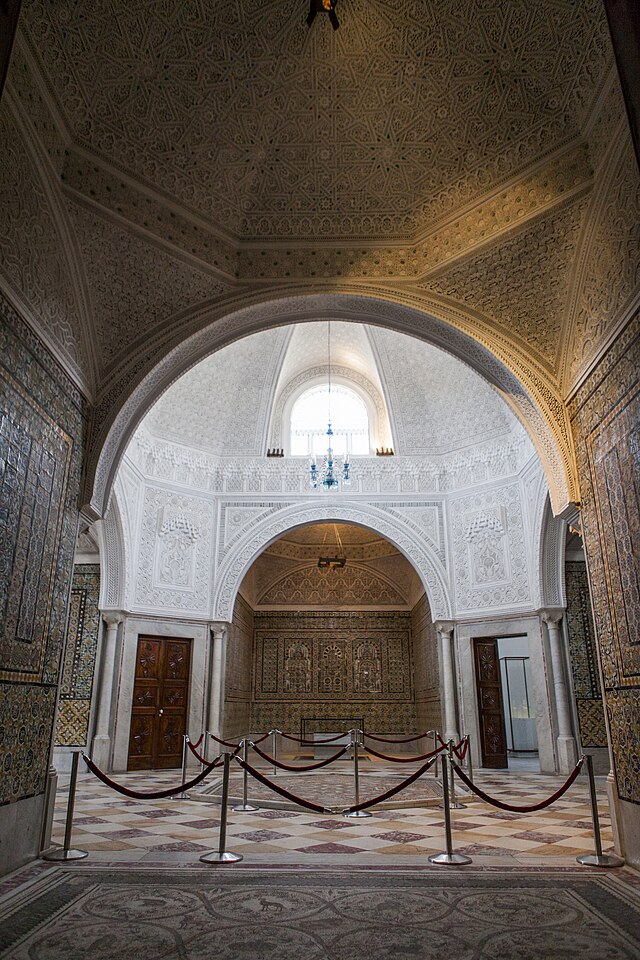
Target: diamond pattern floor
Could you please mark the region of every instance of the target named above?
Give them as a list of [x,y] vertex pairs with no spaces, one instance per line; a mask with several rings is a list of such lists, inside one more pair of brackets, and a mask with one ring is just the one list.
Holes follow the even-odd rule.
[[[251,813],[229,813],[228,848],[244,855],[247,862],[334,862],[350,856],[355,862],[379,863],[404,862],[443,850],[443,812],[436,808],[416,807],[396,810],[375,810],[372,818],[359,820],[288,810],[261,809]],[[90,773],[79,776],[72,845],[89,851],[91,859],[102,861],[190,861],[217,846],[219,807],[212,803],[172,799],[157,801],[129,800],[103,786]],[[551,807],[535,814],[509,814],[474,800],[453,813],[454,847],[487,864],[575,863],[575,856],[593,849],[586,779],[581,776],[568,793]],[[487,793],[517,804],[536,802],[553,793],[564,778],[535,774],[486,771],[477,774],[477,781]],[[116,779],[138,790],[154,790],[175,784],[179,771],[121,774]],[[62,843],[66,805],[67,778],[61,778],[56,805],[53,840]],[[603,780],[598,785],[604,850],[611,848],[612,838]],[[376,773],[384,773],[385,765],[376,766]],[[396,775],[399,768],[388,766]]]

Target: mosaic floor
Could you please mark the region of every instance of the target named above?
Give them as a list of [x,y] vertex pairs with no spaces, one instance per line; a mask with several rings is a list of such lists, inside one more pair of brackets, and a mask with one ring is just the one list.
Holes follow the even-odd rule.
[[6,897],[0,897],[0,953],[8,960],[204,960],[214,956],[220,960],[374,960],[635,960],[640,956],[640,891],[636,876],[625,870],[605,873],[576,868],[508,869],[499,871],[470,867],[464,873],[427,869],[346,867],[304,870],[299,867],[249,868],[241,864],[235,869],[212,870],[202,865],[174,869],[137,865],[125,869],[101,866],[53,866]]
[[[230,813],[227,848],[244,855],[247,863],[276,862],[289,863],[338,862],[347,856],[354,863],[424,862],[428,854],[444,849],[442,809],[418,807],[398,810],[375,810],[372,818],[360,820],[289,810],[262,809],[252,813]],[[108,789],[88,773],[79,777],[72,845],[88,850],[95,862],[156,862],[160,860],[189,863],[216,846],[219,808],[210,803],[174,799],[155,801],[129,800]],[[475,799],[453,814],[454,847],[486,865],[574,864],[576,855],[593,850],[586,778],[580,777],[568,793],[552,807],[534,814],[505,813]],[[476,781],[488,793],[517,804],[536,802],[555,792],[563,778],[527,773],[503,772],[479,773]],[[175,783],[175,771],[123,774],[117,779],[138,790],[154,790]],[[66,802],[66,780],[61,778],[55,817],[53,841],[62,842]],[[611,848],[611,832],[603,780],[598,780],[604,849]],[[376,772],[397,775],[398,766],[387,768],[377,763]],[[366,776],[360,794],[366,797]],[[240,783],[232,792],[240,793]]]

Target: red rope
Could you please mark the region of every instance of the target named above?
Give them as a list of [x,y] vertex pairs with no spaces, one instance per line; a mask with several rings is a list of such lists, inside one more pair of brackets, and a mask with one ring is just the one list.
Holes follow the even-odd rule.
[[217,737],[211,733],[208,734],[217,744],[224,746],[237,748],[238,744],[236,743],[221,739]]
[[290,801],[319,813],[329,813],[332,812],[319,805],[303,799],[293,794],[271,781],[250,764],[244,762],[240,757],[235,757],[240,766],[249,773],[257,780],[270,789],[284,797]]
[[203,740],[204,736],[204,732],[203,732],[195,743],[194,746],[198,749]]
[[91,759],[82,752],[82,756],[90,771],[107,786],[132,799],[151,800],[168,798],[185,791],[192,789],[205,779],[214,768],[221,764],[221,755],[206,766],[204,770],[192,780],[173,788],[160,791],[144,792],[136,791],[114,781],[95,765]]
[[286,739],[294,742],[300,745],[320,745],[332,743],[348,735],[348,732],[343,733],[323,740],[302,740],[287,734],[280,732],[280,736]]
[[376,804],[383,802],[392,797],[413,783],[423,775],[434,763],[436,758],[433,757],[421,767],[418,770],[403,781],[383,794],[352,807],[346,812],[351,812],[365,809]]
[[[200,762],[205,765],[208,761],[204,757],[200,755],[188,737],[186,737],[187,746],[188,746],[191,752],[196,758]],[[202,741],[202,737],[201,737],[196,746]]]
[[412,742],[430,736],[434,731],[428,731],[422,734],[410,737],[394,739],[371,735],[363,732],[363,736],[369,739],[380,742],[396,744]]
[[467,754],[469,745],[469,741],[468,737],[466,737],[458,743],[456,746],[452,745],[452,751],[461,763],[464,760]]
[[453,768],[458,776],[468,788],[484,801],[503,810],[516,813],[526,813],[535,812],[549,806],[559,799],[570,787],[577,777],[585,760],[581,758],[563,785],[550,797],[536,804],[521,806],[509,804],[491,797],[475,785],[455,762],[452,762]]
[[424,755],[418,756],[412,756],[404,758],[393,757],[378,752],[374,749],[366,745],[363,749],[367,752],[372,754],[380,759],[396,763],[400,763],[419,762],[433,758],[439,755],[445,748],[441,746],[436,749],[436,750]]
[[266,761],[281,769],[293,772],[314,770],[325,766],[340,758],[348,751],[349,747],[347,745],[330,757],[313,764],[302,766],[296,766],[283,763],[260,750],[254,743],[252,745],[256,753]]

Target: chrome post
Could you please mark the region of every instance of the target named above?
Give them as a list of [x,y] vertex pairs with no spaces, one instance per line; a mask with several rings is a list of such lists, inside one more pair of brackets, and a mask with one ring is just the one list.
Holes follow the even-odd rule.
[[53,850],[48,853],[44,854],[42,859],[49,861],[71,861],[87,858],[88,852],[83,850],[71,848],[71,836],[72,830],[79,757],[79,751],[72,752],[72,762],[69,787],[66,820],[63,847]]
[[[431,730],[433,742],[433,751],[437,750],[438,746],[438,731],[434,730],[432,732]],[[434,776],[437,780],[438,772],[438,765],[437,760],[434,766]]]
[[473,782],[473,769],[471,753],[470,737],[467,733],[466,740],[468,745],[467,748],[467,766],[469,779]]
[[447,745],[448,749],[450,786],[450,807],[453,809],[464,809],[464,805],[457,800],[453,764],[453,740],[449,740]]
[[[188,753],[188,748],[187,744],[189,739],[188,734],[184,734],[183,737],[182,758],[181,767],[181,780],[183,787],[186,782],[186,777]],[[179,796],[180,799],[186,799],[187,796],[183,789]]]
[[597,798],[592,755],[586,755],[587,774],[589,781],[590,800],[592,821],[594,836],[595,854],[583,855],[576,857],[577,862],[587,865],[606,868],[623,866],[624,860],[613,854],[603,854],[602,847],[599,818],[597,804]]
[[430,862],[436,865],[464,865],[472,862],[471,858],[465,855],[453,852],[451,822],[449,799],[449,773],[447,769],[447,764],[448,758],[446,754],[442,754],[442,778],[446,852],[429,856],[428,858]]
[[208,761],[209,737],[209,733],[208,730],[205,730],[203,740],[203,747],[202,756],[205,762],[202,766],[202,770],[204,767]]
[[[246,769],[243,769],[243,799],[241,804],[236,805],[231,809],[235,812],[251,812],[260,809],[248,802],[248,773]],[[243,760],[245,764],[248,762],[248,747],[250,742],[247,738],[243,738],[242,742],[243,752]]]
[[[279,732],[278,728],[275,728],[271,731],[272,735],[272,756],[274,760],[278,759],[277,753],[278,741],[278,736]],[[277,767],[274,763],[272,771],[272,775],[275,776],[277,775]]]
[[[355,729],[350,731],[354,765],[354,792],[355,798],[354,803],[354,807],[358,806],[360,801],[359,796],[359,731]],[[344,814],[345,817],[352,818],[368,818],[373,815],[365,810],[353,810]]]
[[200,857],[200,862],[217,864],[238,862],[243,859],[242,855],[236,854],[225,850],[226,842],[228,800],[229,789],[230,753],[224,753],[223,779],[220,816],[219,839],[218,851],[213,851]]

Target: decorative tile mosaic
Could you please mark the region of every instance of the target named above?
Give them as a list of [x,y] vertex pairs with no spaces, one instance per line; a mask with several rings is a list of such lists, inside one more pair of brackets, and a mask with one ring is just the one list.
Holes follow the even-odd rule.
[[82,397],[38,339],[4,299],[0,300],[0,677],[3,681],[0,702],[0,804],[39,794],[43,790],[48,765],[60,656],[63,645],[77,525],[81,461],[86,427]]
[[256,612],[254,616],[256,648],[252,729],[266,729],[275,724],[285,731],[299,731],[301,718],[363,716],[368,729],[380,732],[403,732],[414,730],[416,722],[411,659],[411,614],[402,612],[320,612],[283,611],[270,613]]
[[65,652],[63,658],[60,694],[56,726],[55,743],[59,746],[86,746],[87,738],[96,655],[100,626],[99,598],[100,578],[100,564],[83,564],[74,566]]
[[582,747],[607,747],[607,741],[595,642],[591,612],[587,572],[585,563],[581,561],[567,561],[565,567],[566,598],[567,602],[566,614],[574,692],[576,699]]
[[619,794],[623,799],[640,804],[640,777],[638,770],[640,751],[640,653],[638,621],[640,614],[638,556],[637,545],[640,534],[640,500],[638,488],[640,437],[640,386],[637,381],[640,364],[640,313],[636,315],[577,392],[569,407],[582,493],[582,518],[585,548],[591,586],[595,628],[605,689],[606,706],[610,722],[615,772]]

